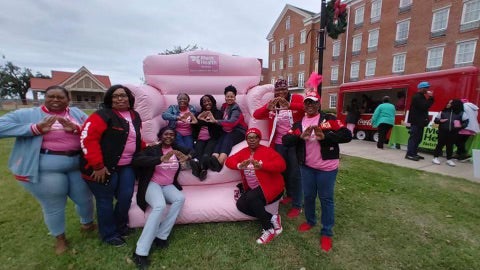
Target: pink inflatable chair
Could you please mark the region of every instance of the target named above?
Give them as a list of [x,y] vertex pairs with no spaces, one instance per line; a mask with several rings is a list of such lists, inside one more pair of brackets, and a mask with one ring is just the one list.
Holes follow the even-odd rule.
[[[249,127],[255,127],[260,129],[263,135],[262,144],[267,145],[269,133],[266,120],[257,120],[252,117],[253,112],[273,97],[273,88],[271,84],[259,86],[261,71],[259,59],[225,55],[209,51],[194,51],[175,55],[157,55],[149,56],[143,61],[146,85],[137,86],[127,85],[133,92],[135,96],[135,109],[140,113],[143,122],[142,135],[145,143],[157,141],[156,134],[161,127],[166,126],[167,122],[162,119],[161,115],[169,105],[177,104],[176,97],[179,92],[187,92],[191,99],[190,104],[194,106],[200,111],[200,98],[207,93],[214,96],[219,107],[224,101],[224,88],[231,84],[237,88],[237,102],[240,106]],[[254,219],[238,211],[235,204],[234,195],[237,184],[241,182],[241,174],[237,171],[231,170],[225,167],[219,172],[208,171],[207,179],[202,182],[191,174],[191,170],[181,171],[178,179],[183,188],[186,199],[184,207],[177,220],[178,224],[250,220]],[[136,203],[136,194],[135,192],[129,212],[129,227],[143,227],[150,210],[143,212]],[[273,214],[278,213],[278,201],[266,206],[267,211]],[[233,148],[232,154],[247,146],[244,141]]]

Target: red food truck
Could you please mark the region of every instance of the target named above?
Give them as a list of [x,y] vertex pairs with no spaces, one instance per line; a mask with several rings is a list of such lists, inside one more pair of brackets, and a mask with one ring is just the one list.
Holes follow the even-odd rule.
[[347,107],[355,98],[360,108],[361,115],[355,127],[354,134],[357,139],[378,141],[378,134],[375,127],[373,129],[371,121],[374,109],[380,104],[383,96],[390,96],[392,102],[397,108],[395,120],[396,125],[402,124],[407,118],[412,96],[418,91],[417,87],[420,82],[427,81],[431,84],[430,89],[434,94],[434,103],[430,109],[429,113],[432,118],[445,107],[448,101],[456,98],[461,99],[465,98],[475,104],[480,104],[480,93],[476,86],[479,79],[479,68],[472,66],[444,70],[413,74],[383,77],[365,80],[357,82],[345,83],[340,86],[337,103],[337,117],[341,120],[345,122],[347,111]]

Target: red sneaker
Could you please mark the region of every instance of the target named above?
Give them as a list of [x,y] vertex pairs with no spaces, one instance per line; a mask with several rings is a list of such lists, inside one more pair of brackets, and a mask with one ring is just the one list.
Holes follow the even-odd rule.
[[332,246],[332,238],[327,236],[321,236],[320,241],[320,245],[322,250],[326,252],[329,252],[331,250]]
[[293,199],[290,197],[284,197],[280,202],[280,204],[286,205],[292,202]]
[[300,214],[301,212],[302,214],[302,209],[300,208],[293,208],[287,213],[287,217],[290,218],[295,218],[299,216]]
[[259,244],[266,244],[271,241],[275,237],[275,233],[274,229],[271,229],[267,230],[262,230],[262,235],[255,241]]
[[281,219],[280,215],[276,214],[278,215],[273,215],[271,219],[271,223],[273,224],[273,228],[274,228],[275,235],[279,235],[283,230],[281,223]]
[[309,230],[313,228],[313,226],[306,222],[302,223],[298,228],[298,231],[303,232],[309,231]]

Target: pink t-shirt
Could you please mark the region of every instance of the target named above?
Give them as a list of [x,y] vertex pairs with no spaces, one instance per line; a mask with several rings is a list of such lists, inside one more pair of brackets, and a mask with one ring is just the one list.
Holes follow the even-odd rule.
[[[151,180],[152,181],[162,186],[164,186],[169,185],[173,183],[174,177],[179,167],[179,163],[178,160],[175,155],[171,155],[173,156],[167,162],[163,162],[156,166],[155,169],[154,173]],[[170,146],[169,148],[162,148],[162,151],[164,155],[169,152],[173,150]]]
[[[339,164],[339,159],[327,160],[323,160],[321,154],[321,148],[320,143],[316,139],[313,130],[310,138],[305,141],[305,149],[306,153],[305,158],[305,165],[312,168],[324,171],[331,171],[337,169]],[[314,126],[318,125],[319,117],[320,119],[320,113],[315,116],[310,118],[306,115],[302,120],[302,130],[304,130],[310,126]]]
[[[61,125],[57,120],[52,126],[50,131],[43,135],[42,143],[41,148],[50,150],[55,151],[75,151],[81,149],[80,144],[80,134],[74,134],[70,132],[66,132],[62,124]],[[70,116],[68,110],[61,113],[48,112],[48,114],[58,116],[69,119],[69,120],[77,125],[79,125],[74,118]]]
[[[184,136],[188,136],[192,134],[192,131],[190,123],[191,119],[191,117],[188,117],[187,119],[187,123],[182,121],[177,121],[176,124],[176,130],[180,135]],[[179,115],[181,118],[186,113],[190,111],[188,109],[185,111],[181,111]]]
[[136,132],[132,122],[131,115],[129,111],[118,111],[124,119],[128,121],[129,125],[129,131],[126,144],[124,150],[118,163],[118,165],[122,166],[123,165],[127,165],[131,163],[132,159],[136,149]]
[[207,126],[202,126],[199,133],[198,138],[198,140],[205,141],[209,140],[211,138],[209,133],[208,128]]
[[274,143],[277,144],[282,144],[282,137],[287,134],[287,133],[290,129],[292,127],[293,119],[291,110],[279,110],[277,113],[277,119],[275,132]]

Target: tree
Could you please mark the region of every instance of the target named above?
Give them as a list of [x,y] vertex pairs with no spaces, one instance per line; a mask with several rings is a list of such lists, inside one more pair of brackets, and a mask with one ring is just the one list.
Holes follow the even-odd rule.
[[196,45],[198,44],[193,44],[195,45],[187,45],[187,46],[183,48],[180,46],[173,46],[175,47],[171,50],[168,50],[168,49],[163,52],[159,53],[159,55],[164,55],[179,54],[184,52],[193,51],[198,49],[200,48]]
[[3,98],[7,97],[12,98],[20,98],[23,104],[27,104],[26,95],[30,87],[30,78],[34,77],[41,78],[49,78],[49,76],[44,75],[39,72],[37,72],[34,76],[29,68],[20,68],[9,61],[4,65],[0,65],[0,97]]

